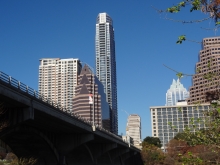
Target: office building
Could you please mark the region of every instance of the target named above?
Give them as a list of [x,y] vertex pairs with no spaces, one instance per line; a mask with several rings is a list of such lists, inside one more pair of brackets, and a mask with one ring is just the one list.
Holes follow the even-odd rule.
[[133,146],[134,144],[133,138],[128,135],[124,135],[123,137],[122,135],[122,140],[127,143],[128,143],[129,147],[130,147],[131,143]]
[[[173,106],[158,106],[150,107],[151,117],[152,136],[155,137],[159,137],[160,140],[162,145],[162,149],[166,150],[165,149],[167,143],[177,135],[177,133],[181,132],[185,129],[184,128],[188,127],[193,131],[195,131],[192,124],[190,124],[191,119],[194,118],[194,122],[195,121],[199,118],[204,119],[204,113],[202,112],[209,110],[209,104],[199,105],[198,106],[192,105],[183,105],[181,101],[180,106],[177,102],[177,105]],[[204,120],[201,120],[201,122],[195,122],[196,127],[196,129],[206,128],[205,125]],[[170,127],[172,126],[173,128]]]
[[184,88],[183,84],[180,83],[180,79],[176,79],[178,80],[176,82],[173,78],[173,81],[171,85],[166,94],[166,106],[172,106],[176,105],[176,103],[180,100],[186,100],[189,96],[189,92],[185,89],[187,88]]
[[81,65],[79,59],[75,59],[71,58],[70,59],[50,58],[42,58],[44,59],[40,59],[39,72],[39,93],[43,95],[54,102],[71,111],[72,109],[72,101],[73,97],[75,94],[75,88],[77,84],[77,77],[81,70]]
[[214,81],[209,81],[208,78],[209,80],[211,74],[209,73],[219,73],[220,61],[220,37],[213,37],[209,38],[204,38],[202,42],[202,49],[199,53],[198,58],[199,56],[199,62],[196,63],[196,72],[192,79],[192,86],[189,91],[190,93],[190,97],[188,100],[187,98],[188,104],[206,103],[208,102],[206,98],[206,92],[219,90],[219,84],[218,86],[219,81],[218,78],[212,79]]
[[126,130],[126,135],[130,136],[133,140],[133,142],[135,146],[139,146],[141,142],[141,119],[139,115],[135,114],[132,114],[128,116],[128,118]]
[[82,117],[88,120],[92,123],[94,122],[94,125],[98,125],[110,131],[110,108],[108,103],[106,100],[106,95],[104,92],[104,88],[102,84],[97,78],[91,71],[89,67],[86,64],[81,71],[80,75],[78,77],[78,84],[76,88],[75,95],[73,99],[73,112],[78,114]]
[[107,100],[111,108],[110,112],[111,126],[111,132],[115,133],[116,135],[118,132],[118,122],[117,101],[117,88],[116,73],[116,69],[115,48],[115,44],[114,35],[113,22],[110,16],[106,13],[100,13],[97,18],[96,25],[96,35],[95,39],[96,53],[96,75],[102,84],[103,84],[105,93],[106,93]]

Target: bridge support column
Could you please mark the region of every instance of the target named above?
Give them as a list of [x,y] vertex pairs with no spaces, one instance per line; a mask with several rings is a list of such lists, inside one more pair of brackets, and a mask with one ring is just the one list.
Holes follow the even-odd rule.
[[59,160],[58,165],[68,165],[66,163],[66,159],[65,155],[60,153],[59,156]]

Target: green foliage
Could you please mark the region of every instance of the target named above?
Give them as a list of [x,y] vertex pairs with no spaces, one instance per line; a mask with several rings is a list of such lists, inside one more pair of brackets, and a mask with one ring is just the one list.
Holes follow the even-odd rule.
[[182,107],[179,107],[177,108],[179,112],[182,112]]
[[187,1],[178,2],[180,3],[175,6],[173,6],[169,8],[168,7],[166,11],[172,13],[178,13],[181,9],[181,8],[186,6],[186,4],[190,4],[192,6],[190,10],[190,12],[194,11],[195,10],[200,10],[203,4],[202,1],[204,0],[195,0],[189,1],[191,0],[185,0]]
[[145,142],[149,144],[153,145],[160,148],[162,145],[160,139],[157,137],[151,137],[147,136],[144,140],[143,142]]
[[173,6],[167,9],[168,12],[172,13],[176,13],[180,11],[181,7],[185,7],[186,3],[183,1],[178,4],[179,5]]
[[180,155],[180,161],[184,164],[182,165],[187,164],[185,165],[190,164],[195,165],[193,164],[198,165],[202,165],[203,164],[203,160],[196,156],[191,152],[188,152],[186,156],[184,156],[180,154],[179,157]]
[[192,1],[192,9],[191,7],[190,12],[194,11],[195,10],[200,10],[201,8],[201,4],[202,6],[201,0],[196,0]]
[[185,35],[181,35],[180,37],[179,35],[177,42],[175,43],[179,44],[183,44],[181,43],[186,40],[186,36]]
[[174,138],[174,139],[179,140],[186,140],[186,136],[188,135],[183,132],[179,132]]
[[[208,111],[204,112],[204,117],[200,118],[195,117],[189,120],[189,126],[184,125],[184,131],[178,134],[168,143],[167,148],[168,153],[164,155],[167,157],[163,160],[169,160],[170,164],[185,165],[203,165],[220,164],[220,92],[219,87],[220,73],[212,70],[216,67],[216,61],[211,58],[207,63],[206,69],[206,73],[201,73],[201,69],[199,66],[196,70],[196,72],[202,74],[201,78],[207,82],[203,85],[209,86],[215,84],[216,90],[212,86],[211,91],[205,92],[206,101],[210,101],[211,107]],[[211,15],[209,18],[213,18],[216,24],[214,25],[220,25],[220,0],[185,0],[178,3],[178,4],[168,8],[165,12],[174,13],[180,12],[183,7],[190,6],[189,11],[191,12],[201,10],[203,13]],[[182,44],[186,39],[186,35],[182,35],[178,37],[177,44]],[[190,23],[197,22],[201,22],[208,19],[203,19],[202,20],[190,21],[177,21],[175,22]],[[173,131],[177,130],[175,126],[171,122],[167,122]],[[184,74],[182,72],[178,72],[174,70],[178,78],[181,78]],[[195,105],[197,111],[200,103]],[[181,108],[178,108],[179,112],[183,112]],[[206,129],[199,127],[200,125],[206,128]],[[216,29],[219,27],[217,26]]]
[[[185,8],[187,6],[189,7],[189,11],[191,12],[200,10],[201,11],[205,14],[207,14],[210,16],[207,18],[203,18],[205,19],[186,21],[182,20],[167,19],[169,20],[177,22],[186,23],[199,23],[207,20],[212,18],[213,20],[214,18],[215,25],[219,25],[220,23],[219,18],[220,20],[220,1],[218,0],[183,0],[185,1],[181,1],[176,5],[174,5],[170,7],[165,10],[158,10],[160,13],[165,12],[172,13],[176,13],[180,12],[183,7]],[[178,39],[177,44],[183,44],[181,43],[186,40],[184,39]],[[197,41],[189,40],[188,41],[196,42]],[[215,30],[219,28],[218,26]],[[182,37],[184,38],[184,36]]]
[[143,141],[142,146],[143,144],[143,147],[141,153],[142,159],[145,165],[163,164],[165,158],[164,154],[161,150],[161,149],[156,146],[152,144],[146,143],[148,142]]
[[218,23],[217,21],[215,25],[219,25],[220,23],[220,21],[218,21]]

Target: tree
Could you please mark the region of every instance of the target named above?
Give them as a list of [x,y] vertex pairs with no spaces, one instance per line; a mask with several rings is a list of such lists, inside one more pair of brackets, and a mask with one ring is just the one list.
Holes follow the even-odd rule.
[[8,153],[5,159],[8,163],[11,163],[8,165],[34,165],[37,161],[37,159],[30,157],[32,158],[18,158],[15,154],[11,153]]
[[163,162],[165,159],[165,158],[164,154],[162,150],[156,146],[152,144],[146,143],[148,142],[143,141],[142,144],[142,149],[141,153],[142,159],[145,165],[156,165],[163,164]]
[[[214,90],[206,92],[206,98],[207,102],[210,102],[211,107],[209,111],[204,113],[205,118],[194,119],[192,118],[190,122],[190,126],[185,128],[185,129],[182,133],[178,133],[176,137],[168,143],[167,148],[167,160],[173,164],[219,164],[220,162],[219,158],[220,150],[220,82],[219,84],[220,76],[220,71],[213,71],[213,67],[216,67],[213,61],[212,56],[208,62],[207,60],[207,72],[203,74],[202,78],[206,81],[208,81],[207,87],[210,85],[215,86]],[[161,13],[176,13],[180,12],[184,8],[189,8],[190,13],[191,12],[199,10],[204,14],[209,15],[203,19],[199,20],[187,21],[182,21],[166,18],[169,20],[184,23],[188,23],[201,22],[209,19],[213,19],[215,24],[214,30],[220,28],[220,0],[183,0],[177,4],[168,8],[165,10],[156,10]],[[182,78],[184,76],[193,76],[191,75],[182,73],[175,70],[166,66],[168,68],[175,72],[178,78]],[[180,44],[184,41],[188,40],[185,35],[180,35],[176,43]],[[198,129],[198,123],[205,124],[207,129]],[[200,68],[196,68],[196,73],[201,73]],[[172,128],[172,123],[170,125]]]
[[154,165],[163,164],[163,162],[165,158],[163,151],[160,149],[161,145],[162,147],[160,139],[156,137],[150,137],[148,136],[143,140],[142,145],[142,149],[141,153],[142,159],[145,165]]
[[155,146],[160,148],[162,145],[160,139],[157,137],[151,137],[147,136],[144,140],[144,142],[149,143],[147,144],[151,144]]
[[184,132],[181,132],[177,133],[177,134],[174,138],[174,139],[179,140],[185,140],[187,135],[187,134],[184,133]]
[[[220,7],[219,9],[220,4],[220,0],[184,0],[182,1],[181,1],[175,5],[171,6],[164,10],[158,9],[154,7],[154,9],[160,13],[160,14],[164,13],[165,15],[164,14],[165,19],[176,22],[179,22],[184,24],[187,23],[199,23],[210,19],[214,20],[215,26],[213,29],[204,29],[207,30],[218,30],[216,29],[220,28],[220,20],[219,22],[220,16]],[[196,20],[191,20],[187,21],[183,20],[176,20],[171,18],[167,18],[167,13],[171,13],[171,14],[180,12],[183,8],[189,8],[190,13],[191,12],[196,11],[202,11],[203,15],[204,14],[209,16],[206,16],[202,19]],[[187,35],[182,35],[178,37],[177,44],[182,44],[182,42],[187,40],[190,41],[199,43],[201,43],[196,41],[190,40],[185,36]]]
[[[34,165],[37,161],[37,159],[30,157],[32,158],[19,158],[13,153],[2,153],[1,151],[0,155],[0,159],[4,159],[5,158],[10,164],[7,165]],[[3,117],[7,110],[8,110],[7,106],[5,106],[4,102],[0,102],[0,120],[1,118],[0,127],[0,132],[4,129],[9,126],[9,122],[6,120],[4,120],[4,117]],[[4,162],[0,162],[0,164],[4,164]]]
[[208,14],[209,14],[211,19],[212,17],[215,20],[216,24],[219,24],[218,19],[219,21],[220,15],[220,8],[219,10],[220,1],[218,0],[185,0],[178,3],[178,4],[171,7],[167,8],[166,12],[175,13],[179,12],[181,9],[187,6],[190,6],[190,12],[198,10],[201,10],[203,13]]

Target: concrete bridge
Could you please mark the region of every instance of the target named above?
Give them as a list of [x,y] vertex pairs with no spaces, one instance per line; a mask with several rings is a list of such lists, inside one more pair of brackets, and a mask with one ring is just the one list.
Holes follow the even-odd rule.
[[62,108],[57,104],[43,97],[36,91],[31,88],[7,75],[0,71],[0,112],[4,112],[0,116],[0,121],[8,121],[8,126],[0,132],[0,138],[3,143],[7,144],[18,157],[33,157],[38,160],[37,165],[139,165],[143,164],[140,154],[140,150],[130,144],[131,147],[118,136],[98,126],[92,127],[92,123],[82,118],[78,115],[70,112]]

